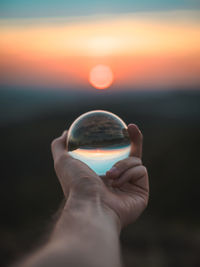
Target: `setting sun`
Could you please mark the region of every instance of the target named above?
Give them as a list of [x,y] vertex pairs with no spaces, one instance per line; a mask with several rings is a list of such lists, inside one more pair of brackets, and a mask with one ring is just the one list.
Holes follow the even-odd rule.
[[98,65],[94,67],[93,67],[90,72],[89,77],[89,81],[91,84],[93,86],[98,89],[105,89],[109,87],[113,82],[114,76],[113,78],[113,73],[110,67],[109,67],[105,65]]

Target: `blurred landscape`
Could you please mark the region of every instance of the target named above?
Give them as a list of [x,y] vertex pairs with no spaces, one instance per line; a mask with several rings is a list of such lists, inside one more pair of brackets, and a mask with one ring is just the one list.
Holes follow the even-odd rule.
[[52,223],[63,196],[54,171],[50,148],[51,141],[69,127],[78,116],[87,111],[99,109],[110,111],[121,117],[127,124],[132,122],[137,124],[142,130],[144,137],[144,154],[143,161],[149,170],[150,184],[150,200],[148,208],[137,222],[124,229],[121,236],[123,257],[125,266],[171,267],[200,266],[199,250],[200,246],[200,214],[199,210],[200,198],[200,166],[199,162],[200,140],[200,92],[197,88],[181,90],[177,88],[170,90],[124,90],[112,92],[112,88],[106,91],[74,90],[30,90],[1,86],[0,95],[0,130],[1,164],[0,196],[1,200],[0,245],[1,250],[0,265],[6,266],[30,251],[43,240],[44,234]]

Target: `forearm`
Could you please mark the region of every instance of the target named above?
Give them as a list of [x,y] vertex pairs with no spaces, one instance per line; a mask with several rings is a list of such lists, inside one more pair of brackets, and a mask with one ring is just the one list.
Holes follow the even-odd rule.
[[54,240],[58,239],[63,241],[66,245],[70,243],[70,248],[68,248],[68,255],[73,255],[74,251],[76,254],[75,259],[78,259],[79,263],[82,266],[92,266],[103,266],[114,267],[121,266],[120,261],[119,229],[117,216],[110,210],[105,208],[98,199],[92,201],[74,200],[67,202],[61,217],[57,224],[52,237]]
[[99,267],[103,266],[107,267],[121,267],[119,237],[119,228],[118,219],[114,212],[104,207],[98,197],[89,200],[81,199],[77,200],[74,196],[69,198],[55,227],[48,244],[40,250],[40,252],[36,253],[29,259],[28,264],[30,266],[68,266]]

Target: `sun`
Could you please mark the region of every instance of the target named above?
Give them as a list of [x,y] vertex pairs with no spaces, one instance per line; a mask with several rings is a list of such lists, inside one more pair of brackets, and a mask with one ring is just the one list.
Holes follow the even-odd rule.
[[114,78],[113,73],[110,67],[105,65],[97,65],[91,69],[89,76],[89,81],[93,87],[97,88],[98,89],[105,89],[109,87],[113,82]]

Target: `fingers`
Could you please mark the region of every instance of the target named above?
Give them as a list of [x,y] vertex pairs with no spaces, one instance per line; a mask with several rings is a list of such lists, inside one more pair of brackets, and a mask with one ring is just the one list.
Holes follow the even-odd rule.
[[112,186],[116,187],[120,187],[121,186],[125,183],[129,182],[133,182],[147,175],[147,171],[145,167],[142,165],[128,169],[119,179],[113,181]]
[[143,137],[141,132],[137,126],[138,125],[133,124],[129,124],[128,127],[128,131],[131,141],[131,149],[130,156],[132,156],[142,158],[142,149]]
[[139,158],[133,157],[129,157],[123,160],[119,161],[115,164],[113,166],[111,169],[112,170],[107,171],[106,176],[111,179],[116,179],[120,177],[124,172],[131,168],[142,164],[141,159]]
[[52,154],[54,159],[55,161],[55,159],[60,157],[63,153],[64,152],[66,152],[66,145],[67,131],[64,131],[62,135],[59,137],[53,140],[53,141],[51,145]]

